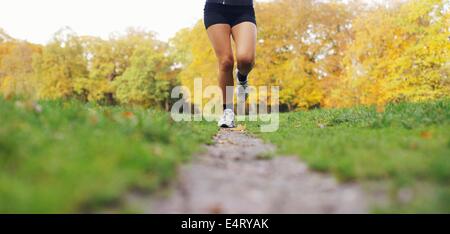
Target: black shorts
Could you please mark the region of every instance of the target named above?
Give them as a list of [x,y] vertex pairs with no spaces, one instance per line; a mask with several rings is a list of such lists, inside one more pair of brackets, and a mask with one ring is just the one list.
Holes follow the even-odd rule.
[[207,29],[211,26],[217,24],[227,24],[233,27],[243,22],[250,22],[256,25],[256,21],[255,12],[253,6],[246,6],[226,5],[214,3],[206,3],[204,10],[204,20],[205,28]]

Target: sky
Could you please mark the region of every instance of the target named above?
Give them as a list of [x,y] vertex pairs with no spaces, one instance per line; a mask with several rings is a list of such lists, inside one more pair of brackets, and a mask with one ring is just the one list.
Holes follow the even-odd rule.
[[[124,32],[127,27],[135,27],[155,31],[161,40],[166,40],[173,36],[179,29],[192,26],[203,17],[203,10],[204,0],[0,0],[0,26],[12,37],[30,42],[44,44],[50,40],[55,32],[67,25],[79,35],[99,36],[106,39],[112,32]],[[267,0],[257,0],[262,2]]]

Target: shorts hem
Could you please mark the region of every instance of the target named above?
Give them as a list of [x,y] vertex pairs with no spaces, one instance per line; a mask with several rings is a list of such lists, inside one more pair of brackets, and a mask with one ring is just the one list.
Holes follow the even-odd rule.
[[249,19],[241,19],[243,20],[239,20],[233,23],[232,26],[230,23],[231,28],[232,28],[242,23],[247,22],[253,23],[256,27],[257,25],[256,21]]

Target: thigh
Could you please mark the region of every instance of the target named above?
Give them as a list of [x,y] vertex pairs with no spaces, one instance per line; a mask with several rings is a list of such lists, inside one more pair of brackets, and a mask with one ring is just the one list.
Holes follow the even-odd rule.
[[236,25],[231,29],[233,38],[236,46],[236,53],[237,57],[244,56],[246,57],[249,56],[255,57],[256,52],[257,28],[255,24],[251,22],[243,22],[241,23]]
[[216,56],[220,59],[225,58],[229,58],[227,57],[232,56],[231,35],[231,29],[230,25],[226,24],[215,24],[207,28],[207,33],[215,52]]

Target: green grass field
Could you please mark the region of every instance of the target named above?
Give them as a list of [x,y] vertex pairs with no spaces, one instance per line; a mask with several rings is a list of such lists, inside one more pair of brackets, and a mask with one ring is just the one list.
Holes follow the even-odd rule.
[[[119,205],[124,194],[131,190],[154,191],[175,177],[175,167],[189,160],[191,154],[201,150],[200,145],[209,142],[217,130],[215,123],[195,122],[174,123],[168,113],[136,108],[104,107],[76,102],[31,102],[0,99],[0,213],[56,213],[93,212],[111,205]],[[333,173],[340,181],[357,181],[371,192],[381,188],[388,196],[388,204],[373,206],[373,212],[450,212],[450,100],[416,104],[403,104],[389,105],[381,114],[371,107],[287,113],[281,115],[280,131],[272,133],[259,133],[258,123],[250,122],[246,124],[249,131],[277,145],[280,153],[286,155],[298,155],[315,170]]]
[[133,189],[148,191],[154,190],[174,177],[176,166],[186,161],[193,152],[200,150],[199,146],[210,140],[217,130],[215,125],[200,123],[173,123],[167,113],[141,109],[129,109],[117,107],[103,107],[75,102],[41,102],[37,104],[26,101],[6,101],[0,98],[0,213],[7,213],[57,213],[90,212],[97,208],[119,203],[122,195]]
[[388,105],[383,113],[378,113],[375,108],[363,107],[349,109],[327,110],[319,110],[282,114],[280,118],[280,130],[273,133],[259,133],[258,123],[247,123],[247,127],[258,136],[276,144],[280,153],[290,155],[298,155],[314,169],[319,171],[332,172],[340,181],[355,181],[360,182],[370,189],[376,184],[381,184],[387,188],[388,205],[374,207],[374,212],[450,212],[450,100],[427,103]]

